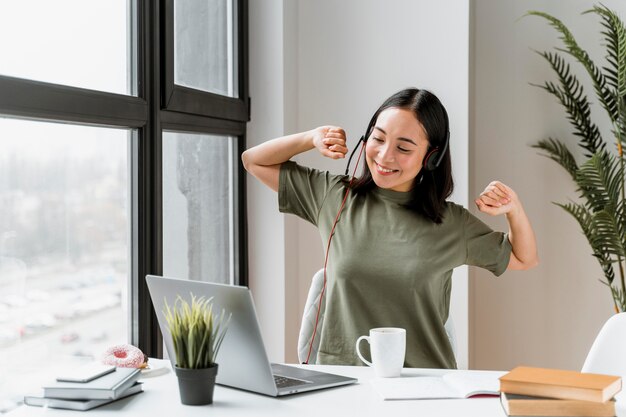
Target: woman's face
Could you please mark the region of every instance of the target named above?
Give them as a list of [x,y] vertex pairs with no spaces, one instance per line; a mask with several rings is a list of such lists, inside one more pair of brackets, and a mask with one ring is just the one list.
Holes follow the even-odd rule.
[[366,150],[366,161],[374,181],[378,187],[402,192],[406,192],[412,189],[417,175],[422,167],[422,161],[426,154],[429,145],[426,133],[412,111],[398,108],[388,108],[381,112],[378,117],[373,130],[367,141]]

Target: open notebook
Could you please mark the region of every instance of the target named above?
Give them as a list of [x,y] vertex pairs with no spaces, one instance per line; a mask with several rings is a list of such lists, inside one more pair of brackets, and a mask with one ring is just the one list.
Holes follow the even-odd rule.
[[467,398],[476,395],[486,394],[491,395],[499,395],[499,378],[507,372],[487,371],[458,371],[447,373],[440,377],[423,376],[392,378],[375,378],[370,382],[377,393],[385,400],[433,399]]

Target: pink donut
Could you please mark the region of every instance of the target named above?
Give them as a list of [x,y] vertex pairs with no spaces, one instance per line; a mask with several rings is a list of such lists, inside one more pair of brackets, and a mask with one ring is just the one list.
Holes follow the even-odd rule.
[[102,359],[102,363],[118,367],[129,368],[141,368],[145,366],[144,363],[145,362],[144,353],[138,348],[132,345],[126,344],[119,344],[111,347],[104,352]]

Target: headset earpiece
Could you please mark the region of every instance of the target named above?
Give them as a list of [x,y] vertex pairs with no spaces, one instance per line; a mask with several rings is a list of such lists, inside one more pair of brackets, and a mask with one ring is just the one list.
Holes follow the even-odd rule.
[[429,149],[423,160],[423,169],[427,171],[433,171],[439,167],[447,150],[450,134],[448,130],[444,141],[442,150],[437,146],[432,149]]
[[437,168],[438,164],[436,163],[439,159],[440,152],[438,147],[436,147],[432,149],[429,149],[423,160],[423,169],[427,171],[433,171]]

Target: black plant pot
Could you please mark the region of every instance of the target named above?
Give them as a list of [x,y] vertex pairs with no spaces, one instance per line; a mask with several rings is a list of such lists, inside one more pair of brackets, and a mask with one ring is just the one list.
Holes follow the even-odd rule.
[[216,377],[219,365],[215,364],[208,368],[195,369],[181,368],[175,365],[175,371],[178,381],[180,397],[182,404],[189,405],[201,405],[212,404]]

